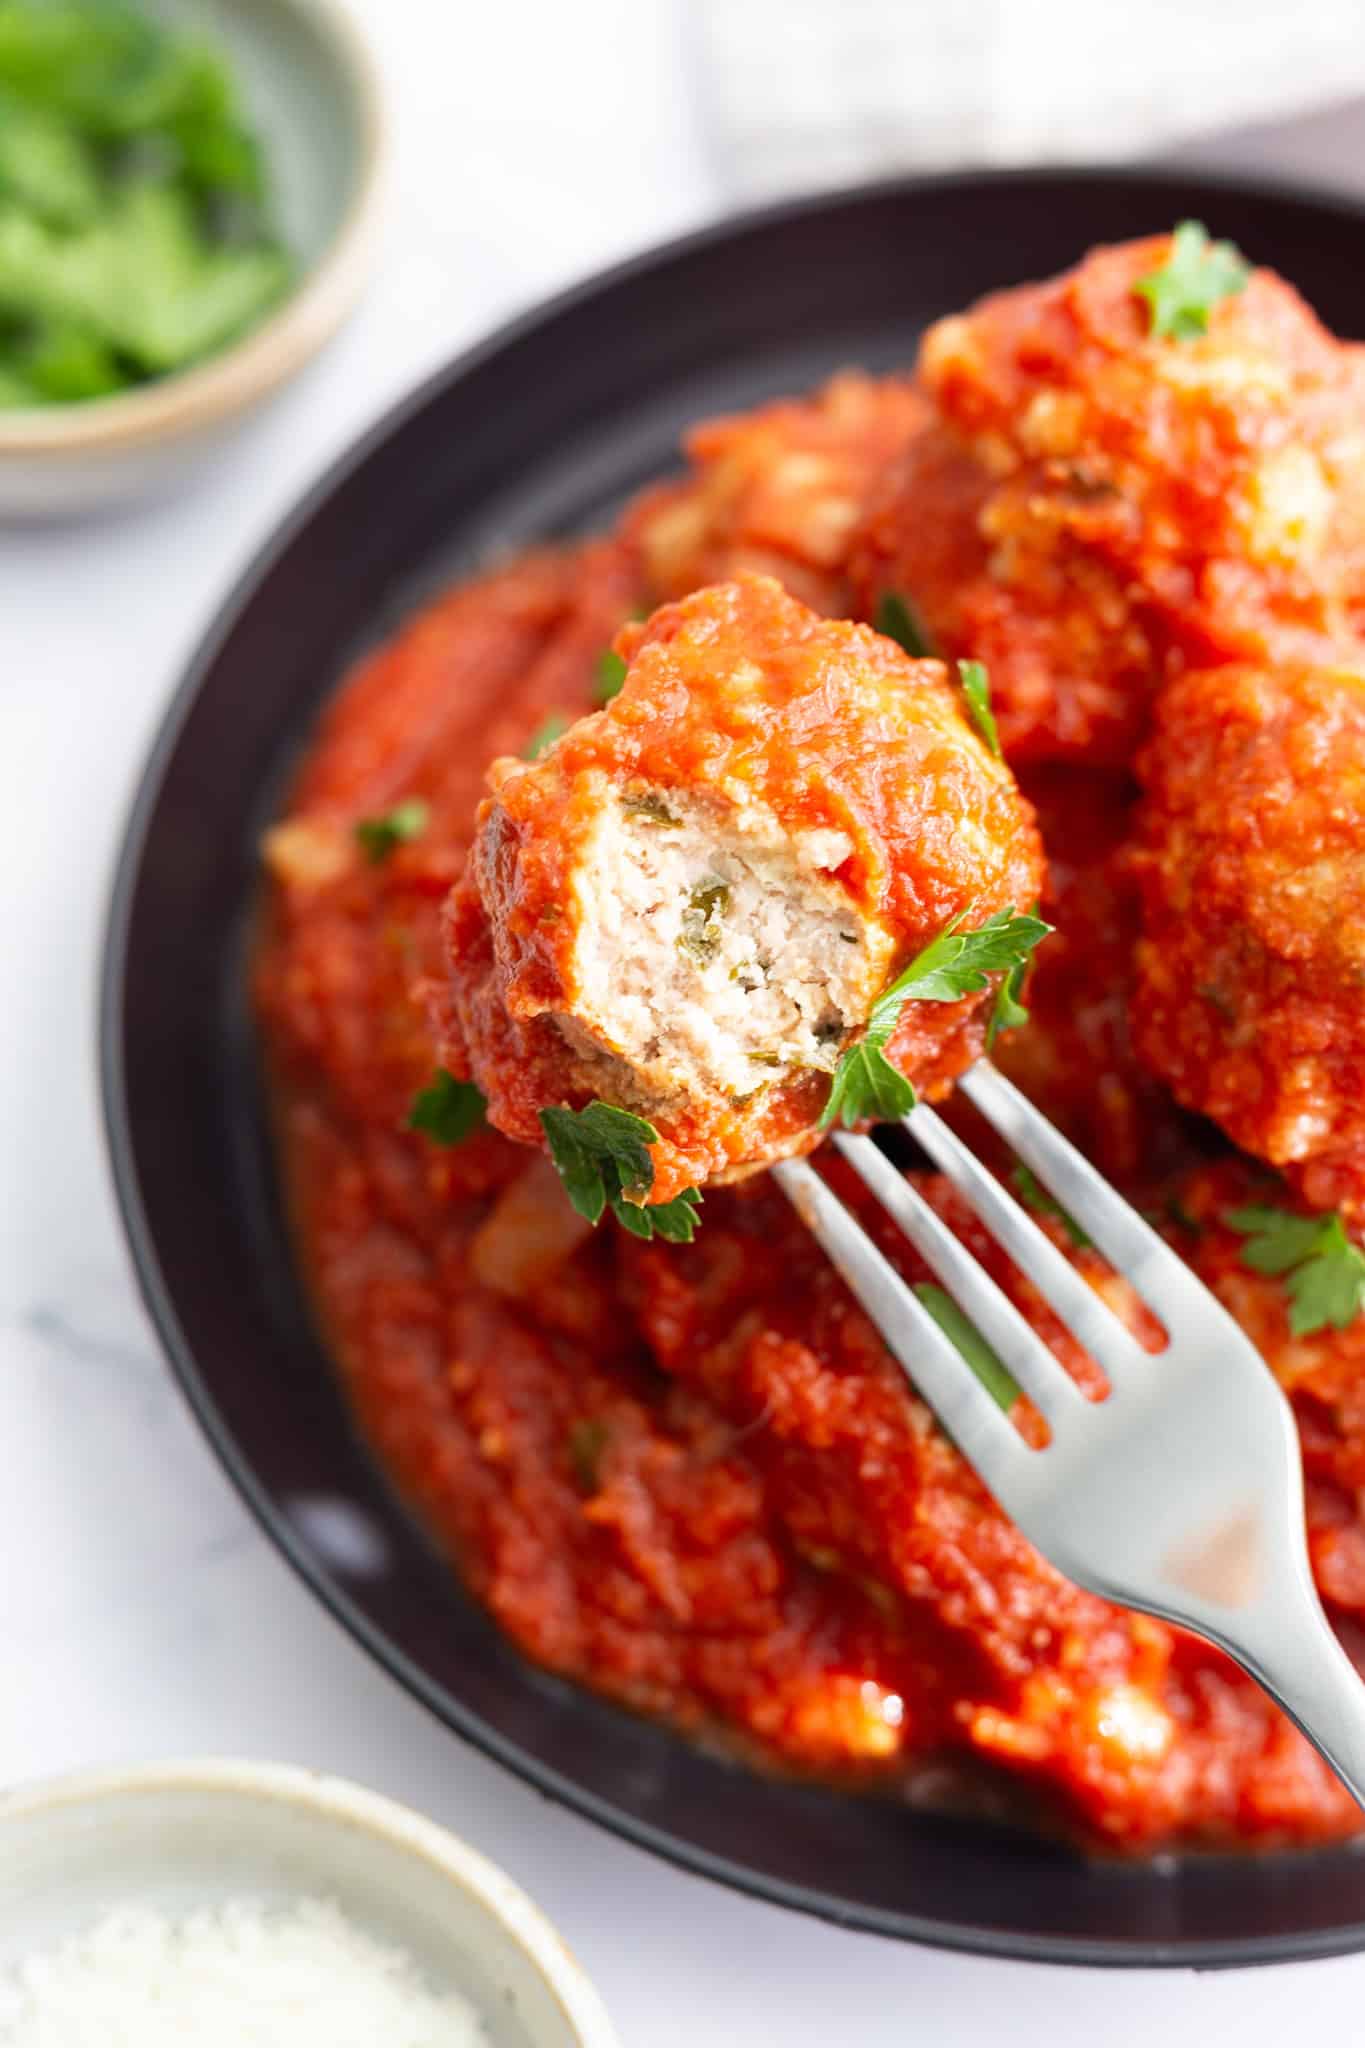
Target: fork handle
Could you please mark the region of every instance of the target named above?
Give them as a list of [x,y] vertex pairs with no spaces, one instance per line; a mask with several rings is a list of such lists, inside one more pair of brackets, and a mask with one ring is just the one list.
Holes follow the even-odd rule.
[[1345,1784],[1360,1805],[1365,1808],[1365,1682],[1341,1646],[1315,1594],[1305,1591],[1302,1600],[1281,1604],[1263,1631],[1242,1635],[1233,1655],[1280,1705]]

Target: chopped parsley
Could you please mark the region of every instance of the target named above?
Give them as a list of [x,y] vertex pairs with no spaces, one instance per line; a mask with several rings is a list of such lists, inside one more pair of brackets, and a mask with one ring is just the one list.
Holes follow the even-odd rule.
[[669,811],[661,796],[655,792],[647,791],[626,795],[622,800],[622,806],[627,815],[634,816],[664,826],[676,826],[680,820]]
[[722,938],[721,925],[731,901],[731,887],[722,879],[711,875],[691,888],[682,916],[677,948],[698,965],[703,967],[714,959],[720,948]]
[[1092,1248],[1093,1241],[1038,1180],[1029,1167],[1020,1161],[1015,1167],[1011,1176],[1014,1187],[1027,1208],[1039,1215],[1053,1218],[1060,1223],[1077,1249]]
[[864,1119],[888,1121],[906,1115],[917,1100],[912,1084],[887,1061],[884,1049],[897,1025],[906,1000],[952,1002],[985,987],[989,973],[1017,969],[1052,928],[1034,914],[1016,914],[1011,907],[997,913],[978,929],[964,933],[958,929],[970,912],[970,905],[890,983],[873,1004],[862,1039],[843,1052],[819,1126],[825,1130],[839,1118],[849,1129]]
[[1020,1395],[1020,1388],[1004,1365],[944,1289],[930,1283],[919,1283],[912,1290],[943,1333],[953,1344],[1000,1408],[1008,1413]]
[[628,666],[624,658],[612,648],[606,648],[597,657],[595,672],[594,702],[599,706],[605,705],[619,693],[625,681],[628,670]]
[[885,592],[879,601],[874,620],[874,630],[898,643],[907,654],[914,658],[932,657],[935,651],[932,641],[908,599],[896,592]]
[[1137,281],[1133,289],[1150,307],[1150,333],[1153,339],[1188,340],[1207,333],[1212,308],[1245,290],[1252,272],[1232,242],[1211,242],[1202,223],[1186,220],[1175,228],[1166,262]]
[[631,1234],[647,1240],[657,1235],[671,1242],[690,1242],[696,1231],[701,1194],[691,1187],[666,1204],[645,1206],[654,1181],[654,1165],[647,1147],[659,1141],[657,1130],[640,1116],[596,1100],[579,1111],[550,1106],[539,1113],[551,1156],[575,1211],[596,1226],[607,1207]]
[[566,732],[571,721],[563,713],[552,713],[534,733],[528,741],[524,750],[524,759],[533,762],[539,760]]
[[998,759],[1002,756],[996,722],[991,705],[991,689],[987,668],[983,663],[973,660],[960,660],[957,665],[962,689],[973,722],[989,749]]
[[[1003,1032],[1016,1029],[1028,1022],[1030,1013],[1021,998],[1029,967],[1029,958],[1025,956],[1005,974],[997,990],[987,1027],[986,1050],[990,1053]],[[1031,911],[1038,916],[1040,905],[1036,900]]]
[[1329,1325],[1344,1330],[1365,1307],[1365,1252],[1348,1239],[1339,1212],[1307,1216],[1267,1205],[1253,1205],[1226,1212],[1223,1221],[1247,1240],[1240,1253],[1242,1263],[1257,1272],[1283,1277],[1290,1302],[1289,1323],[1294,1336],[1306,1336]]
[[354,837],[371,864],[382,864],[398,846],[415,840],[425,831],[429,818],[429,807],[422,799],[413,797],[400,802],[384,814],[359,820],[354,826]]
[[436,1143],[448,1147],[458,1145],[484,1123],[486,1103],[482,1093],[472,1082],[457,1080],[446,1068],[439,1068],[429,1085],[416,1095],[410,1109],[407,1127],[424,1133]]

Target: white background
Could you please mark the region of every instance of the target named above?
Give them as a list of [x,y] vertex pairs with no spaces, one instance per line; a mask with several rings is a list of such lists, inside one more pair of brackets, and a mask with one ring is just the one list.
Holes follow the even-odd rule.
[[927,1953],[805,1922],[680,1875],[549,1805],[463,1747],[398,1691],[310,1600],[249,1521],[181,1408],[136,1300],[107,1183],[93,1079],[93,983],[107,872],[139,762],[181,664],[210,608],[253,546],[325,461],[417,376],[507,312],[613,256],[695,221],[723,204],[704,136],[685,18],[647,0],[577,0],[561,6],[374,0],[367,13],[391,76],[399,137],[393,208],[381,272],[358,320],[288,400],[185,498],[66,531],[0,532],[0,1302],[0,1776],[14,1781],[104,1761],[220,1751],[274,1757],[344,1772],[448,1821],[520,1879],[557,1921],[601,1987],[629,2047],[904,2048],[904,2044],[1122,2043],[1279,2048],[1305,2018],[1359,2040],[1365,1959],[1221,1977],[1070,1973]]

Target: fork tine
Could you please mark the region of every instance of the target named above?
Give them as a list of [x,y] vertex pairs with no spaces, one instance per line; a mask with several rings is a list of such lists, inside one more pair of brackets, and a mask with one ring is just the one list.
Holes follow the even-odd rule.
[[1054,1128],[1013,1084],[982,1058],[960,1078],[959,1085],[991,1125],[1048,1188],[1059,1203],[1085,1230],[1108,1260],[1154,1309],[1168,1317],[1172,1309],[1207,1313],[1208,1293],[1182,1260],[1080,1152]]
[[1011,1373],[1050,1420],[1058,1419],[1070,1401],[1085,1401],[1079,1387],[1003,1291],[918,1192],[866,1136],[835,1135],[836,1145]]
[[1074,1335],[1111,1377],[1146,1356],[1136,1341],[1047,1236],[954,1132],[927,1106],[919,1103],[902,1122],[956,1187],[1017,1267],[1026,1275]]
[[877,1327],[914,1386],[989,1487],[1004,1488],[1018,1462],[1033,1455],[972,1370],[914,1294],[829,1187],[805,1160],[791,1159],[776,1165],[772,1175]]

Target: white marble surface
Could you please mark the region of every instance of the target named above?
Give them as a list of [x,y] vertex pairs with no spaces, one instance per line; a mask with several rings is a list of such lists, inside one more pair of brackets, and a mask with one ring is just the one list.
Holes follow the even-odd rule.
[[369,16],[392,73],[401,141],[391,229],[381,278],[356,324],[270,420],[182,500],[76,530],[0,534],[0,862],[4,964],[0,1013],[0,1594],[0,1775],[12,1781],[101,1761],[211,1752],[253,1753],[336,1769],[414,1803],[459,1828],[524,1882],[559,1923],[601,1985],[630,2048],[951,2044],[1145,2042],[1275,2048],[1309,2016],[1352,2039],[1365,1996],[1365,1959],[1216,1978],[1047,1971],[920,1952],[799,1920],[680,1875],[546,1804],[462,1746],[404,1697],[314,1605],[248,1520],[174,1393],[136,1299],[111,1199],[97,1120],[92,1024],[97,945],[111,853],[142,752],[200,623],[249,550],[327,457],[419,374],[512,307],[612,256],[698,218],[719,205],[691,85],[685,19],[660,0],[577,0],[573,8],[371,0]]

